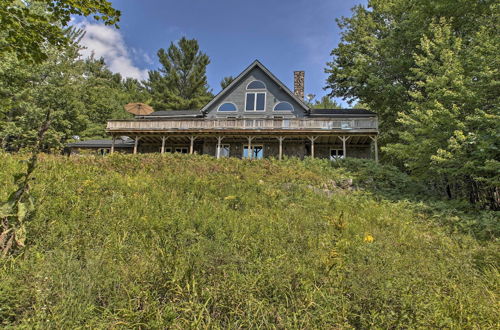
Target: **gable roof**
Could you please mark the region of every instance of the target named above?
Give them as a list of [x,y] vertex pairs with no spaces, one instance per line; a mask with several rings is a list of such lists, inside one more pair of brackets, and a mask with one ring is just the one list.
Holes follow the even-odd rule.
[[200,110],[205,113],[207,109],[219,100],[229,90],[234,86],[238,84],[245,76],[248,73],[255,68],[259,68],[275,83],[284,91],[298,103],[306,112],[309,112],[309,107],[299,98],[292,92],[275,76],[261,63],[257,60],[256,60],[250,65],[233,80],[234,81],[221,91],[209,102]]

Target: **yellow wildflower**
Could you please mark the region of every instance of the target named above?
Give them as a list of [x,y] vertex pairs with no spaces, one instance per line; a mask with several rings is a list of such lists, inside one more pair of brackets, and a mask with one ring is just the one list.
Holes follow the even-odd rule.
[[231,195],[227,196],[223,199],[226,200],[236,200],[237,198],[237,196]]
[[364,238],[364,242],[368,243],[372,243],[374,241],[374,237],[370,234],[365,234]]

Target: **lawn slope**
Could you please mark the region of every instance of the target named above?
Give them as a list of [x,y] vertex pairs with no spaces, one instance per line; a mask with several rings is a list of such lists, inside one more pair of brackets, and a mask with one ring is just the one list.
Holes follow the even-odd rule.
[[[27,247],[20,256],[0,260],[0,326],[33,328],[118,327],[132,328],[249,327],[310,328],[403,328],[407,327],[466,328],[498,328],[498,248],[493,220],[486,228],[487,234],[479,237],[442,223],[425,203],[396,197],[405,193],[418,197],[418,187],[400,173],[395,173],[391,182],[374,182],[367,176],[368,170],[395,171],[369,162],[335,165],[320,160],[252,161],[232,159],[218,160],[205,156],[173,155],[115,155],[105,158],[43,156],[32,187],[37,209],[29,223]],[[12,175],[22,170],[21,157],[0,154],[0,198],[4,199],[13,188]],[[394,191],[393,197],[383,192]]]

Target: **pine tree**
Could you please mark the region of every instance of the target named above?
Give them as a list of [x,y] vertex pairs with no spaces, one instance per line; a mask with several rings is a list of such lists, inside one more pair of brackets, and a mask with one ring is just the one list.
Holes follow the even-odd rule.
[[152,106],[157,110],[199,109],[211,99],[212,95],[208,87],[206,72],[206,68],[210,61],[208,56],[199,50],[199,46],[197,40],[193,39],[189,40],[184,37],[176,44],[172,43],[167,51],[161,48],[158,52],[158,56],[161,67],[159,70],[150,71],[148,80],[146,84],[151,94],[152,100]]
[[221,88],[224,89],[230,85],[235,79],[235,78],[231,76],[227,76],[222,79],[220,83]]
[[321,109],[338,109],[342,108],[340,106],[334,99],[327,95],[324,95],[320,100],[316,100],[312,106],[312,108]]

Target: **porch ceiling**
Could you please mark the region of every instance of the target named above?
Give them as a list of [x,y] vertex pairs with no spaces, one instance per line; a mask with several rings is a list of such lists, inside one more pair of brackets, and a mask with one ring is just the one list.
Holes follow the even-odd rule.
[[342,142],[339,138],[339,136],[349,136],[349,138],[346,142],[347,145],[363,145],[370,144],[371,140],[370,136],[376,136],[375,134],[369,135],[343,135],[337,134],[333,135],[295,134],[287,135],[289,134],[221,134],[203,134],[176,135],[170,134],[140,134],[140,144],[162,144],[162,137],[167,137],[166,144],[190,144],[190,136],[196,136],[195,144],[201,143],[202,141],[217,142],[217,137],[222,136],[225,142],[246,142],[248,136],[256,137],[254,141],[265,142],[277,142],[277,137],[281,136],[285,137],[284,143],[294,141],[302,141],[309,142],[308,136],[319,136],[315,141],[315,144],[326,144],[331,145],[342,144]]

